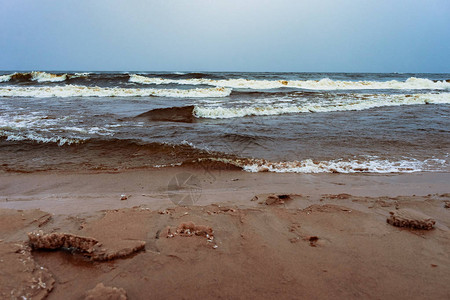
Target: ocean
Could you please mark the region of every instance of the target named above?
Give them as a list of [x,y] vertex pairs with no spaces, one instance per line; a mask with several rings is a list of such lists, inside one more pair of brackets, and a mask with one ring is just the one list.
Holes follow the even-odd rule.
[[216,73],[162,72],[0,72],[0,170],[8,172],[31,172],[53,170],[89,170],[112,171],[141,168],[160,168],[184,165],[219,168],[235,168],[250,172],[340,173],[382,173],[449,172],[450,132],[450,74],[416,74],[310,73]]

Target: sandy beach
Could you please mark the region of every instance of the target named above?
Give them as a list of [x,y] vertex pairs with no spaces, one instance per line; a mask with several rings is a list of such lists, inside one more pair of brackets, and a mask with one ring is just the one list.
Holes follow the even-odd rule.
[[3,2],[0,11],[0,229],[0,300],[100,300],[333,299],[417,299],[450,300],[450,55],[450,1],[257,1],[23,1]]
[[[448,280],[450,276],[450,196],[447,184],[450,178],[449,173],[420,173],[391,175],[333,174],[249,173],[240,171],[180,167],[103,173],[93,172],[61,172],[1,173],[0,178],[0,264],[1,298],[54,299],[100,299],[106,295],[120,299],[194,299],[203,298],[243,299],[254,298],[313,299],[346,298],[447,299],[450,295]],[[396,227],[386,222],[391,213],[406,210],[434,219],[435,224],[431,230]],[[30,232],[37,234],[37,239],[48,237],[47,244],[32,244]],[[173,178],[189,178],[188,184],[173,187]],[[175,205],[179,199],[192,201],[192,205]],[[95,246],[84,248],[88,238],[94,241]]]

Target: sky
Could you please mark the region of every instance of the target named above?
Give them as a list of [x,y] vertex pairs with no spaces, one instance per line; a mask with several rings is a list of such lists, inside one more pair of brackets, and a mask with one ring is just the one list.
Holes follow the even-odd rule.
[[254,72],[407,72],[450,73],[450,0],[210,0],[150,0],[144,1],[128,0],[124,1],[112,0],[0,0],[0,70],[109,71],[231,71]]

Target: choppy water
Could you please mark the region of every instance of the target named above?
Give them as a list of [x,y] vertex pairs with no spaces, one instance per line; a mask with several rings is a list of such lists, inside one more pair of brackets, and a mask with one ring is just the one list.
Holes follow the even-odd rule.
[[189,163],[200,164],[213,161],[218,167],[235,166],[248,171],[297,172],[371,172],[380,173],[430,171],[449,171],[450,129],[450,74],[247,73],[63,73],[33,72],[25,73],[3,72],[0,76],[0,169],[12,171],[30,171],[54,169],[116,169],[169,166]]

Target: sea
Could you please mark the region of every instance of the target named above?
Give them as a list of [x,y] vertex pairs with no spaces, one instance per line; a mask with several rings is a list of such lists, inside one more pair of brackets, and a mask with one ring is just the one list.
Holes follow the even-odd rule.
[[450,132],[450,74],[348,73],[234,73],[212,72],[48,72],[36,71],[24,72],[2,71],[0,75],[0,172],[75,171],[117,171],[130,169],[165,168],[184,165],[239,169],[248,172],[337,173],[382,173],[449,172]]

